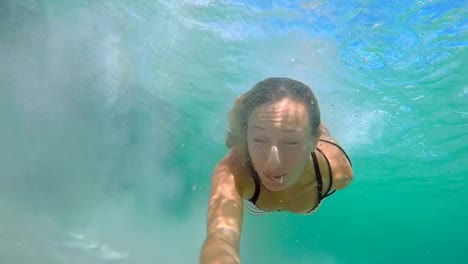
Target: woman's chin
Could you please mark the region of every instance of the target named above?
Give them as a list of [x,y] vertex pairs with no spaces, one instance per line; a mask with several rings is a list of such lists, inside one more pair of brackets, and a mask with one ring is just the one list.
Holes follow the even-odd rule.
[[284,187],[282,186],[272,186],[264,185],[266,189],[268,189],[270,191],[275,192],[282,191],[287,188]]
[[270,191],[281,191],[287,188],[287,182],[282,179],[283,180],[279,181],[269,178],[267,178],[262,180],[264,187]]

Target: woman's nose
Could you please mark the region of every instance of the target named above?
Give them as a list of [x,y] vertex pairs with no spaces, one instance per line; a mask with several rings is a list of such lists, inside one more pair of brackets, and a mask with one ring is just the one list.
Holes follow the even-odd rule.
[[277,146],[273,145],[270,150],[268,158],[267,163],[269,167],[274,168],[278,167],[281,163],[281,161],[279,156],[279,152]]

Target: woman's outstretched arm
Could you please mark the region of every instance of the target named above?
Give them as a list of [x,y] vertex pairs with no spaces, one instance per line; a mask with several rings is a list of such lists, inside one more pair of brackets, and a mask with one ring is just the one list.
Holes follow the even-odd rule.
[[239,251],[239,245],[243,216],[243,205],[240,189],[234,175],[231,163],[231,154],[229,154],[217,164],[213,172],[211,180],[211,188],[208,208],[207,223],[207,235],[201,250],[200,259],[200,264],[216,264],[220,263],[225,264],[235,263],[240,264]]

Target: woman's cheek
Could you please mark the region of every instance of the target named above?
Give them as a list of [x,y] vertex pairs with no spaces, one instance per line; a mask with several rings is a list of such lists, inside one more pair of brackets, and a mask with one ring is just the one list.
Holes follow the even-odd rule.
[[303,154],[303,149],[292,149],[290,150],[289,150],[285,153],[283,161],[285,165],[289,166],[293,166],[297,163],[299,162],[299,156],[300,158]]
[[295,161],[297,158],[297,153],[295,153],[291,151],[287,151],[284,156],[283,159],[283,165],[284,165],[288,167],[292,165],[294,165]]
[[265,150],[264,152],[261,148],[253,147],[250,150],[250,155],[252,160],[259,162],[263,160],[265,160],[265,155],[266,157]]

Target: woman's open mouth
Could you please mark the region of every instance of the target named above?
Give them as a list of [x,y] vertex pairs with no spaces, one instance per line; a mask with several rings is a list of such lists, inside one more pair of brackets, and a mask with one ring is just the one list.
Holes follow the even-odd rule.
[[271,175],[267,173],[265,173],[265,175],[274,181],[281,184],[283,182],[284,178],[284,176],[287,174],[283,173],[285,174],[275,175]]

